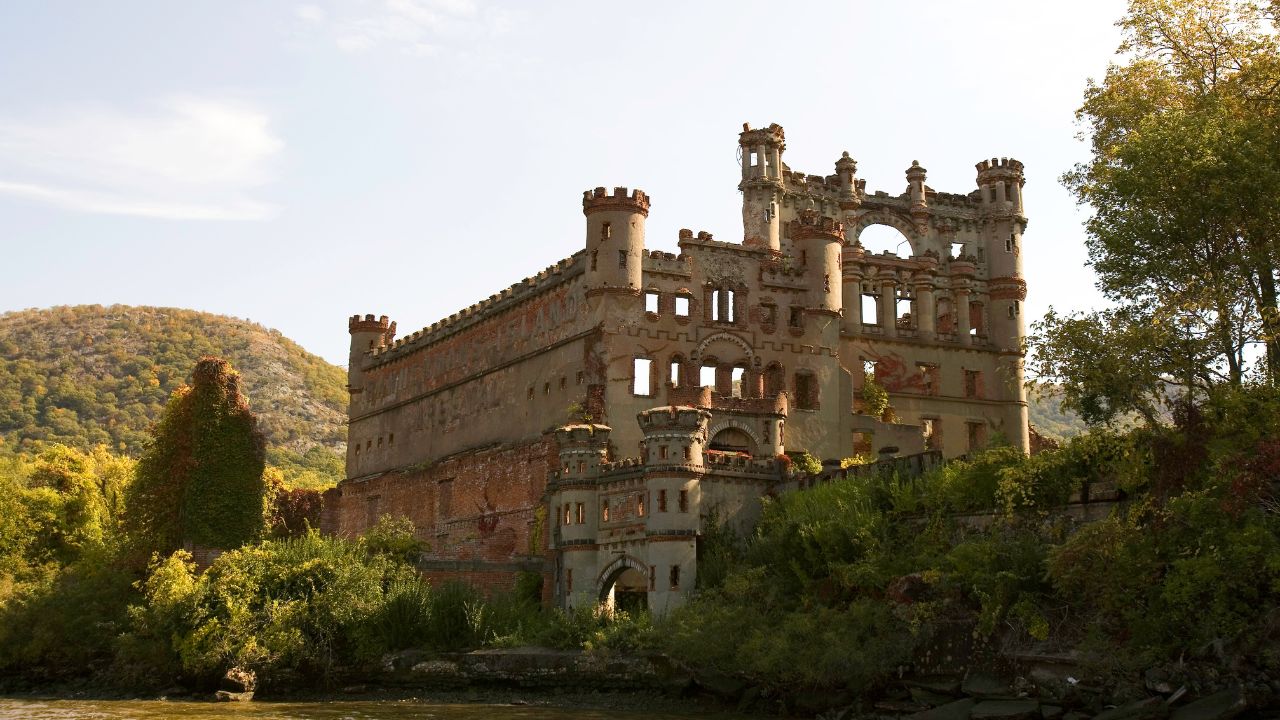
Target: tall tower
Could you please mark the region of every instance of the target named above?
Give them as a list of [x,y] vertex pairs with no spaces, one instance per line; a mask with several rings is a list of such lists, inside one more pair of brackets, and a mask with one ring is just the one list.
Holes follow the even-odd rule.
[[644,250],[645,224],[651,202],[646,193],[638,189],[629,194],[626,187],[615,187],[611,195],[601,186],[583,193],[583,211],[586,218],[586,246],[587,256],[586,287],[588,292],[620,292],[638,295],[642,284],[642,261]]
[[745,122],[739,140],[742,175],[739,189],[743,194],[744,245],[756,247],[764,247],[774,251],[780,251],[780,222],[779,215],[782,202],[783,185],[781,156],[786,147],[783,128],[775,123],[764,129],[752,129]]
[[1006,420],[1006,436],[1025,450],[1029,449],[1029,422],[1026,405],[1022,345],[1026,335],[1026,329],[1022,304],[1026,296],[1026,283],[1022,275],[1022,235],[1028,221],[1023,211],[1023,187],[1025,183],[1022,162],[1009,158],[993,158],[976,164],[984,242],[988,259],[990,308],[988,314],[990,325],[989,338],[998,348],[1001,380],[1005,390],[1005,400],[1018,403]]
[[375,318],[371,313],[363,316],[354,315],[349,318],[349,332],[351,336],[348,370],[348,389],[351,395],[351,404],[356,406],[358,394],[364,389],[362,365],[366,354],[375,349],[391,344],[396,333],[396,324],[385,315]]
[[790,224],[792,241],[805,259],[805,272],[809,281],[810,293],[809,308],[825,311],[833,315],[840,315],[842,304],[841,254],[844,237],[843,225],[832,218],[823,216],[810,208],[801,212],[799,217]]

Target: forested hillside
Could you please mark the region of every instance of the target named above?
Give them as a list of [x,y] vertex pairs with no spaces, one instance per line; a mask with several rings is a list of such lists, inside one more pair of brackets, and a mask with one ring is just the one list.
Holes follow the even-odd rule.
[[1028,391],[1029,414],[1030,422],[1042,435],[1061,440],[1081,434],[1088,429],[1084,421],[1074,413],[1061,408],[1062,396],[1053,387],[1035,387]]
[[0,315],[0,441],[12,449],[26,449],[45,441],[83,448],[103,444],[116,452],[136,456],[148,438],[147,428],[158,418],[171,391],[187,381],[199,357],[210,354],[229,360],[242,375],[243,389],[269,443],[269,462],[281,468],[290,479],[305,485],[327,484],[340,479],[345,438],[345,371],[311,354],[276,331],[242,319],[172,308],[90,305],[18,311]]

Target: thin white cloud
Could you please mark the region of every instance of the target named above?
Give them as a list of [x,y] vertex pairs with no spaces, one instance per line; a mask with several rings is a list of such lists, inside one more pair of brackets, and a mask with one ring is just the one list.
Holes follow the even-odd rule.
[[510,27],[507,14],[497,9],[483,8],[472,0],[383,0],[371,6],[335,0],[333,7],[325,9],[313,4],[298,5],[295,9],[296,14],[310,25],[323,28],[340,50],[354,54],[378,50],[390,50],[414,56],[436,55],[447,42],[483,35],[501,34]]
[[274,209],[247,196],[272,179],[271,163],[284,145],[271,131],[269,116],[248,104],[194,96],[175,96],[163,100],[146,112],[97,107],[68,110],[38,118],[0,117],[0,192],[80,211],[178,219],[222,219],[251,220],[269,217]]

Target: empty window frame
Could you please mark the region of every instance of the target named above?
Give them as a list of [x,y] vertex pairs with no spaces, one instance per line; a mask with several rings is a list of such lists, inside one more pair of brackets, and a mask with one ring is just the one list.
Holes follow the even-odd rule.
[[789,308],[789,326],[795,328],[802,328],[804,323],[804,311],[803,307],[794,306]]
[[680,585],[680,565],[672,565],[669,572],[670,588],[672,590],[678,590]]
[[937,365],[930,363],[917,363],[917,369],[920,378],[921,392],[926,395],[937,395],[939,391],[939,369]]
[[743,388],[745,369],[741,367],[734,367],[731,371],[731,397],[740,398],[744,397]]
[[925,444],[926,449],[933,450],[941,449],[941,422],[939,418],[933,417],[921,417],[921,429]]
[[699,371],[699,385],[702,387],[715,387],[716,381],[716,373],[717,369],[715,365],[708,364],[701,367]]
[[660,305],[660,296],[658,292],[647,291],[645,294],[645,311],[649,313],[658,314]]
[[580,502],[575,505],[576,517],[576,522],[579,524],[585,524],[585,504]]
[[982,393],[982,385],[981,372],[976,370],[964,370],[964,396],[968,398],[980,398]]
[[683,489],[679,491],[678,500],[678,508],[680,512],[688,512],[688,491]]
[[632,391],[635,396],[652,396],[652,376],[653,360],[648,358],[634,358],[633,363],[633,386]]
[[674,358],[670,361],[669,370],[669,382],[672,387],[681,387],[681,368],[683,364],[683,360],[679,358]]
[[608,240],[611,236],[611,223],[606,222],[602,224],[600,234],[600,241]]
[[735,322],[735,290],[718,289],[713,292],[712,321],[719,322],[731,323]]
[[675,299],[675,315],[678,317],[689,317],[690,313],[690,307],[691,301],[689,297],[684,295],[677,295]]
[[618,250],[618,263],[620,268],[627,268],[627,254],[625,250]]
[[972,452],[983,449],[986,445],[986,423],[977,421],[966,422],[968,452]]
[[818,409],[818,386],[816,378],[813,374],[806,372],[800,372],[795,375],[796,403],[797,408],[809,410]]
[[879,296],[869,293],[865,293],[861,295],[861,309],[862,323],[865,325],[881,325],[879,303]]
[[658,490],[658,512],[667,512],[667,490]]

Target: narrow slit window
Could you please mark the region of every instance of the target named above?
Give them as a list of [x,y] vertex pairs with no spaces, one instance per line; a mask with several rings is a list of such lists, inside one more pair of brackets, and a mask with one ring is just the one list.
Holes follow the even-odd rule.
[[738,398],[743,397],[743,381],[745,373],[744,368],[736,367],[731,370],[731,396]]
[[688,512],[688,491],[683,489],[679,491],[678,503],[679,511],[682,512]]
[[576,503],[576,520],[578,524],[585,524],[585,503]]
[[666,490],[658,490],[658,512],[667,512],[667,497]]
[[669,371],[670,384],[674,387],[680,387],[680,372],[681,362],[678,360],[671,360]]
[[608,240],[611,236],[611,223],[606,222],[601,225],[600,239],[601,241]]
[[680,585],[680,565],[671,565],[669,576],[671,590],[678,590]]

